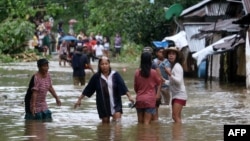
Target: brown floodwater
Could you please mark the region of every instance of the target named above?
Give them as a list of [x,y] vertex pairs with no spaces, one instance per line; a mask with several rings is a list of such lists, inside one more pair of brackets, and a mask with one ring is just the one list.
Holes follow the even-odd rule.
[[[187,91],[189,97],[187,103],[182,112],[183,123],[180,125],[173,124],[170,106],[160,105],[159,121],[146,126],[137,124],[137,117],[135,109],[128,108],[129,102],[126,96],[123,97],[124,114],[120,123],[102,124],[97,114],[95,102],[95,95],[90,98],[85,98],[82,102],[81,108],[73,109],[73,107],[84,86],[72,86],[72,69],[68,66],[61,68],[56,60],[51,60],[49,70],[52,76],[54,87],[62,102],[62,106],[58,107],[51,95],[48,95],[47,100],[50,109],[53,113],[53,122],[27,121],[24,120],[24,105],[23,101],[29,80],[33,73],[37,71],[36,62],[10,63],[0,63],[0,141],[23,141],[27,140],[32,141],[78,141],[82,140],[95,141],[223,141],[223,128],[225,124],[250,124],[250,98],[249,93],[244,86],[240,86],[232,84],[221,84],[217,82],[206,83],[201,79],[184,78]],[[134,72],[138,65],[133,64],[111,63],[113,69],[119,71],[123,77],[132,95],[135,96],[133,89],[133,80]],[[93,73],[87,71],[87,77],[87,82]],[[96,70],[96,62],[94,62],[94,67]]]

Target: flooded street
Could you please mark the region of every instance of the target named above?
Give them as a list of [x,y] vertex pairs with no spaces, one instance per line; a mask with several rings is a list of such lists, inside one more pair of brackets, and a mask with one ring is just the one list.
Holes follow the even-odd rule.
[[[49,107],[53,114],[53,122],[24,121],[24,105],[23,101],[28,85],[30,79],[33,73],[37,71],[36,62],[14,63],[0,64],[0,140],[5,141],[18,141],[22,140],[37,141],[77,141],[81,140],[96,141],[223,141],[223,126],[226,124],[250,124],[250,93],[243,87],[227,84],[222,85],[217,82],[205,83],[204,80],[185,78],[185,83],[187,91],[189,97],[187,103],[182,112],[183,125],[176,125],[172,123],[171,112],[170,107],[165,105],[160,105],[159,122],[153,123],[147,126],[137,124],[137,118],[136,111],[128,106],[129,102],[126,96],[123,97],[124,112],[121,123],[112,123],[108,125],[102,125],[97,113],[95,102],[95,95],[90,98],[86,98],[82,101],[82,105],[77,109],[73,109],[74,104],[84,88],[83,86],[73,86],[72,73],[72,69],[68,66],[64,67],[60,67],[57,61],[50,61],[50,71],[55,89],[62,102],[62,106],[56,106],[55,100],[49,93],[47,100]],[[133,80],[135,68],[139,65],[115,63],[111,63],[112,69],[117,70],[123,77],[134,98],[135,96],[133,89]],[[89,70],[87,70],[86,83],[92,74]],[[95,71],[97,62],[93,63]]]

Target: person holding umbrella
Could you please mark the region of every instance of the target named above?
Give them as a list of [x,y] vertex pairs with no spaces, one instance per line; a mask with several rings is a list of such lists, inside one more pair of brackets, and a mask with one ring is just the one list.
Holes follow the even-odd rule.
[[66,41],[68,45],[67,46],[68,57],[67,58],[69,62],[70,62],[70,61],[72,58],[72,56],[76,49],[77,44],[76,40],[77,41],[76,37],[75,37],[71,35],[67,35],[63,36],[60,40],[62,41]]

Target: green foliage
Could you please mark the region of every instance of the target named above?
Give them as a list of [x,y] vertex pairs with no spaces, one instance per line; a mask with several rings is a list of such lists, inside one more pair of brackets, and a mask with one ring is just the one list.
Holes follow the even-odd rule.
[[88,28],[88,33],[93,32],[95,33],[100,32],[104,35],[107,36],[111,36],[115,34],[115,32],[120,30],[121,29],[121,25],[119,20],[121,19],[121,15],[123,8],[119,10],[118,9],[120,4],[118,3],[123,3],[122,1],[116,0],[105,1],[105,3],[104,4],[102,0],[97,0],[93,1],[89,1],[89,2],[87,5],[90,15],[89,15],[87,20]]
[[[31,38],[35,29],[35,25],[27,21],[28,20],[32,22],[38,19],[43,19],[47,20],[51,15],[55,20],[55,22],[52,31],[56,31],[56,23],[63,20],[63,28],[66,33],[68,29],[68,21],[75,18],[78,22],[74,26],[75,33],[79,33],[80,29],[89,34],[91,31],[95,33],[100,32],[105,36],[114,36],[116,32],[120,32],[123,39],[123,53],[121,58],[124,61],[135,60],[134,56],[138,56],[141,50],[142,46],[151,45],[153,40],[160,40],[171,32],[171,30],[175,24],[165,20],[164,15],[165,14],[164,7],[168,7],[175,3],[180,3],[186,8],[200,1],[198,0],[155,0],[155,4],[150,4],[148,0],[110,0],[106,1],[100,0],[78,0],[74,1],[64,0],[2,0],[0,3],[0,12],[0,54],[13,54],[25,51],[26,42]],[[133,57],[128,57],[129,54]]]
[[138,63],[140,58],[139,58],[142,51],[143,46],[137,44],[133,42],[129,42],[125,44],[124,44],[121,51],[121,57],[120,55],[118,59],[117,57],[118,60],[116,61],[131,63]]
[[0,53],[8,54],[17,53],[23,52],[25,50],[25,46],[27,46],[27,42],[32,36],[34,32],[34,25],[29,22],[25,20],[20,19],[10,20],[12,19],[8,19],[4,21],[6,22],[0,23],[0,46]]
[[16,60],[9,55],[10,54],[4,55],[4,54],[0,54],[0,63],[7,63],[15,61]]
[[35,10],[30,6],[26,6],[30,4],[30,0],[21,0],[23,1],[17,0],[2,0],[0,3],[1,7],[0,8],[1,12],[0,13],[4,13],[2,14],[1,15],[1,21],[8,18],[20,18],[25,19],[31,16],[35,15]]
[[47,2],[45,9],[46,7],[46,11],[47,19],[45,17],[45,21],[46,19],[47,21],[50,16],[54,17],[58,14],[62,13],[63,12],[63,8],[59,3],[55,3],[49,2],[48,4]]
[[42,18],[47,12],[47,16],[51,15],[55,15],[57,13],[62,9],[58,3],[52,3],[48,0],[45,0],[41,2],[40,1],[32,0],[4,0],[0,2],[1,6],[0,8],[1,12],[0,17],[1,15],[0,21],[1,19],[0,28],[0,54],[14,54],[23,52],[25,50],[29,40],[31,39],[34,33],[35,29],[35,25],[32,23],[28,21],[28,19],[32,19],[34,17],[42,14]]
[[175,23],[172,21],[166,21],[164,15],[165,17],[165,12],[164,8],[170,6],[175,3],[179,3],[185,6],[187,5],[189,6],[194,3],[199,1],[197,0],[191,0],[187,1],[179,0],[155,0],[155,4],[150,4],[148,0],[111,0],[103,2],[102,0],[95,0],[87,2],[88,9],[90,9],[90,14],[87,20],[88,22],[88,29],[89,33],[92,32],[96,33],[99,32],[103,33],[104,35],[111,36],[118,32],[119,32],[126,38],[130,41],[134,42],[137,44],[141,44],[145,46],[148,45],[152,45],[152,40],[161,40],[167,35],[173,32],[174,27]]
[[143,3],[132,7],[129,7],[129,11],[128,9],[123,16],[124,22],[123,20],[124,28],[124,32],[129,33],[128,38],[138,44],[143,44],[144,46],[149,45],[151,45],[152,41],[155,40],[160,40],[169,33],[166,27],[167,25],[167,21],[165,21],[164,16],[164,11],[163,7],[160,7],[155,4]]
[[165,12],[163,7],[168,4],[158,3],[154,4],[150,4],[148,0],[111,0],[104,3],[100,0],[96,0],[94,1],[90,1],[87,5],[90,10],[90,14],[87,20],[88,22],[88,33],[93,32],[95,33],[100,32],[104,35],[110,36],[114,36],[116,32],[121,33],[123,37],[137,44],[140,44],[144,46],[151,45],[153,40],[160,40],[169,33],[168,27],[167,29],[168,24],[164,17]]

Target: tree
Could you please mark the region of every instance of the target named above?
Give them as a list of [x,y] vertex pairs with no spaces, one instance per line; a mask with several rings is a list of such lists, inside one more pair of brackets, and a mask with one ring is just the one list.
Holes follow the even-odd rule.
[[0,53],[7,54],[11,54],[20,53],[24,51],[26,46],[29,39],[31,39],[34,34],[35,28],[35,24],[30,21],[29,20],[34,18],[37,14],[38,13],[42,11],[46,14],[50,14],[52,15],[56,13],[60,8],[57,3],[50,3],[48,0],[46,1],[26,0],[4,0],[0,2],[0,3],[2,7],[0,7],[1,11],[0,36]]
[[[141,45],[150,45],[153,40],[160,40],[165,36],[169,34],[171,28],[169,28],[173,23],[166,21],[164,17],[164,7],[168,7],[175,3],[180,3],[185,7],[190,6],[200,0],[155,0],[155,4],[150,4],[148,0],[110,0],[106,1],[100,0],[77,0],[73,1],[63,0],[2,0],[0,3],[0,24],[1,28],[0,37],[0,52],[5,53],[16,53],[23,51],[21,45],[26,45],[24,44],[33,34],[35,26],[33,23],[36,19],[43,19],[49,16],[53,16],[56,20],[61,21],[59,20],[67,21],[73,17],[79,21],[75,26],[76,31],[83,30],[88,33],[93,32],[95,33],[100,32],[106,36],[113,36],[116,32],[120,32],[127,41],[134,42]],[[27,33],[24,35],[21,33]]]
[[24,21],[20,19],[16,19],[14,20],[7,20],[4,22],[0,24],[1,28],[0,29],[0,53],[7,54],[21,53],[22,52],[25,50],[25,46],[27,46],[27,42],[30,36],[31,38],[34,32],[34,25],[27,21]]
[[122,33],[127,39],[136,43],[146,45],[150,44],[152,40],[159,39],[165,34],[167,33],[166,28],[167,22],[164,18],[164,11],[163,6],[165,5],[159,4],[151,4],[146,0],[111,0],[104,2],[101,0],[97,0],[88,2],[88,6],[90,10],[90,14],[87,20],[88,22],[89,31],[97,33],[100,32],[104,34],[109,36],[113,35],[117,32]]

